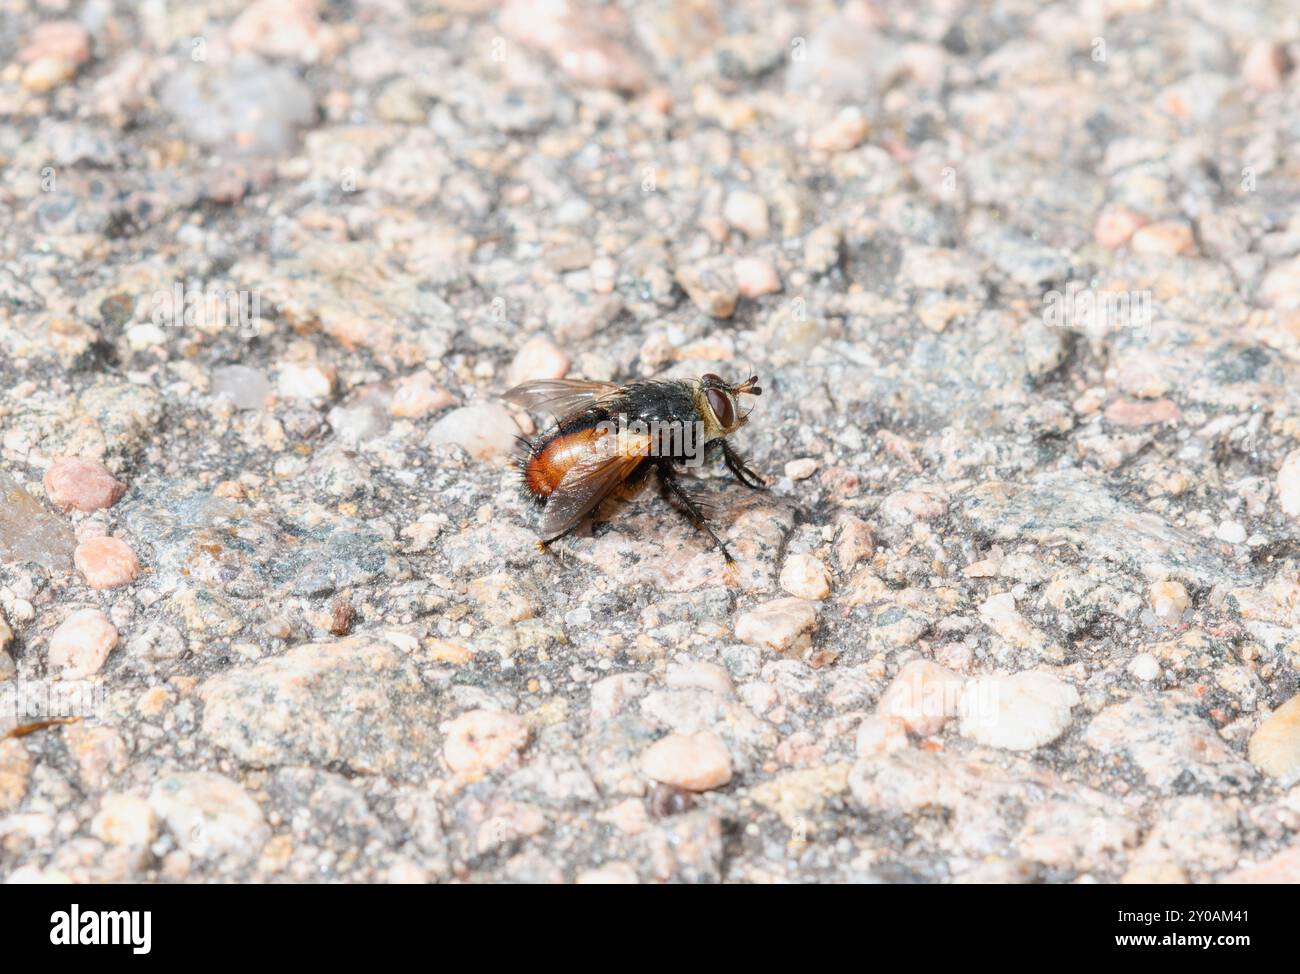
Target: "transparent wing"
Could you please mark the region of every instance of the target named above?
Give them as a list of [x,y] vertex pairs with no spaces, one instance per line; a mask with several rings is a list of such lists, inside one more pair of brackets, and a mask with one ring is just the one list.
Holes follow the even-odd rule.
[[596,401],[619,391],[620,387],[610,383],[576,379],[547,379],[525,382],[505,392],[503,399],[529,410],[548,412],[557,417],[562,417],[587,406]]
[[627,438],[616,446],[617,435],[609,435],[593,446],[591,454],[573,465],[546,501],[540,534],[544,540],[551,541],[567,532],[617,490],[649,453],[649,437]]

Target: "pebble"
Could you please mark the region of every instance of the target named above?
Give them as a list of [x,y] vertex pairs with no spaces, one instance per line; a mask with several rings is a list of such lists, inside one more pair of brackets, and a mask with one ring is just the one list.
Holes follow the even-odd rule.
[[723,216],[729,225],[745,234],[751,240],[764,238],[768,235],[770,227],[768,206],[765,200],[757,194],[749,191],[734,191],[728,194],[724,204]]
[[1180,421],[1182,415],[1177,405],[1168,399],[1152,400],[1135,400],[1119,399],[1108,405],[1104,412],[1106,421],[1115,426],[1132,429]]
[[530,735],[528,725],[518,716],[507,712],[479,709],[465,713],[451,721],[445,728],[444,757],[448,766],[457,773],[468,776],[480,776],[512,760],[527,745]]
[[815,230],[806,237],[804,249],[804,269],[814,274],[825,274],[840,262],[843,236],[839,227],[831,224],[825,224]]
[[1143,653],[1134,657],[1130,662],[1127,668],[1130,674],[1140,681],[1151,682],[1159,678],[1162,672],[1161,666],[1156,657],[1149,653]]
[[126,486],[115,479],[106,467],[98,461],[75,457],[58,459],[46,470],[43,481],[45,490],[50,502],[66,511],[72,509],[88,512],[110,507],[126,493]]
[[907,726],[904,721],[896,717],[875,715],[866,717],[859,725],[855,742],[856,753],[860,757],[867,757],[891,753],[905,749],[909,746]]
[[48,659],[50,667],[61,670],[63,679],[83,679],[98,673],[119,640],[118,631],[107,616],[98,609],[89,608],[76,611],[60,624],[51,637],[48,649]]
[[86,28],[76,21],[64,20],[44,23],[36,27],[25,45],[18,53],[18,62],[25,65],[20,82],[25,89],[37,93],[46,92],[73,79],[81,68],[91,58],[91,38]]
[[705,730],[690,734],[669,734],[647,748],[640,759],[643,773],[654,780],[692,792],[702,792],[724,786],[730,782],[733,774],[731,757],[724,742],[715,732]]
[[874,555],[876,548],[875,534],[870,525],[856,516],[845,514],[836,519],[837,537],[833,549],[836,562],[842,570],[849,570],[864,560],[868,560]]
[[831,588],[828,572],[823,562],[812,554],[798,553],[787,557],[780,573],[780,585],[787,592],[802,599],[819,600],[830,594]]
[[839,114],[834,120],[819,127],[811,135],[809,145],[812,150],[829,154],[846,152],[855,148],[865,140],[871,129],[871,125],[868,119],[855,109],[847,109]]
[[810,633],[816,624],[816,611],[812,603],[804,599],[791,597],[770,601],[741,614],[735,624],[735,635],[740,641],[782,652],[787,652],[806,648],[811,642]]
[[1272,40],[1260,39],[1252,44],[1242,62],[1242,78],[1252,87],[1260,91],[1274,91],[1281,88],[1290,65],[1286,50],[1282,45]]
[[302,400],[312,400],[327,399],[332,395],[336,379],[336,371],[333,367],[319,361],[305,361],[303,362],[286,362],[281,365],[277,381],[277,391],[280,396],[287,399]]
[[1071,724],[1071,708],[1080,701],[1073,687],[1056,677],[1042,671],[1026,671],[1018,674],[978,677],[967,683],[960,702],[961,734],[981,744],[1011,750],[1032,750],[1051,743],[1063,734]]
[[1128,244],[1135,232],[1147,224],[1147,219],[1132,210],[1122,207],[1107,207],[1099,214],[1094,230],[1094,239],[1101,246],[1110,250],[1116,250]]
[[750,299],[782,291],[782,285],[779,275],[770,262],[759,258],[740,258],[733,265],[733,273],[739,293],[744,297]]
[[270,830],[260,807],[237,782],[221,774],[210,772],[190,772],[171,775],[158,782],[151,790],[148,801],[160,821],[166,826],[182,851],[195,859],[238,862],[252,860],[270,837]]
[[1220,540],[1232,544],[1240,544],[1245,542],[1247,537],[1246,527],[1236,521],[1225,520],[1218,525],[1215,536]]
[[575,81],[581,85],[636,93],[645,87],[647,80],[645,70],[629,50],[610,31],[598,25],[608,25],[608,18],[601,20],[567,0],[508,0],[499,13],[497,22],[504,33],[515,41],[544,51]]
[[455,398],[446,390],[435,385],[435,377],[425,369],[399,379],[395,387],[389,408],[391,415],[402,418],[420,419],[455,404]]
[[534,336],[522,345],[512,361],[508,373],[508,385],[514,386],[526,381],[541,379],[556,379],[564,377],[570,366],[570,359],[554,342],[543,336]]
[[1284,513],[1289,516],[1300,516],[1300,448],[1288,453],[1279,470],[1277,477],[1278,500]]
[[516,447],[519,429],[510,413],[504,406],[494,403],[486,403],[462,407],[451,412],[439,419],[430,430],[429,439],[430,444],[454,444],[464,448],[474,459],[485,460],[501,458],[511,454]]
[[243,10],[230,26],[228,37],[231,45],[238,50],[254,50],[270,56],[314,62],[334,52],[339,47],[335,31],[319,21],[316,0],[256,0]]
[[734,694],[734,685],[730,675],[724,667],[708,662],[696,660],[681,664],[674,664],[670,666],[665,677],[665,686],[674,689],[700,688],[725,696]]
[[1176,581],[1164,580],[1152,585],[1149,592],[1149,602],[1154,613],[1165,624],[1173,624],[1179,621],[1190,604],[1190,597],[1185,587]]
[[1249,740],[1248,755],[1251,763],[1270,776],[1280,778],[1300,775],[1300,695],[1296,695],[1279,707],[1262,722]]
[[1187,254],[1193,250],[1195,242],[1191,228],[1185,223],[1168,221],[1149,224],[1140,228],[1133,233],[1129,244],[1131,252],[1146,255],[1173,256]]
[[697,264],[678,267],[675,277],[692,302],[699,310],[713,317],[723,319],[730,318],[734,313],[739,296],[739,291],[731,268],[715,262],[702,262]]
[[91,832],[106,844],[144,850],[154,842],[157,832],[157,817],[153,808],[145,799],[125,793],[112,793],[105,795],[91,825]]
[[92,589],[101,590],[115,588],[132,583],[138,576],[141,567],[135,554],[127,544],[116,538],[104,536],[85,540],[79,544],[74,553],[74,559],[77,569],[81,572]]
[[813,458],[799,458],[787,462],[783,468],[786,476],[795,481],[805,480],[813,475],[818,467],[818,461]]
[[948,719],[958,714],[964,677],[928,660],[913,660],[904,664],[877,704],[878,717],[898,719],[910,731],[920,737],[928,737],[940,733]]

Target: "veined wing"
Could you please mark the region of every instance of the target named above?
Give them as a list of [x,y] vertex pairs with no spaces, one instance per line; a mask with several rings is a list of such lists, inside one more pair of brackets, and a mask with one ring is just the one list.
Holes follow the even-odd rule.
[[526,382],[516,386],[506,392],[502,398],[526,409],[547,412],[559,418],[586,407],[596,401],[619,391],[620,387],[611,383],[577,379],[544,379]]
[[590,455],[573,464],[547,499],[540,531],[543,540],[551,541],[567,532],[593,511],[625,481],[650,452],[650,438],[646,436],[621,437],[614,432],[595,442]]

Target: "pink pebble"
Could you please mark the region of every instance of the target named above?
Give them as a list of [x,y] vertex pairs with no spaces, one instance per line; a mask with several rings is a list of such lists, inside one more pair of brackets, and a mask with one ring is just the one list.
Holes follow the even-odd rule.
[[736,261],[733,267],[733,272],[740,294],[748,299],[780,291],[783,287],[776,271],[769,262],[756,258],[743,258]]
[[126,486],[115,479],[108,469],[97,461],[75,457],[57,459],[45,472],[43,483],[47,496],[52,503],[66,511],[73,508],[86,512],[110,507],[126,492]]
[[1108,207],[1099,215],[1094,232],[1095,241],[1106,249],[1115,250],[1126,245],[1135,232],[1148,222],[1145,218],[1131,210],[1120,207]]
[[117,538],[104,536],[84,540],[77,547],[74,553],[75,564],[91,588],[99,590],[115,588],[129,584],[138,577],[140,567],[138,559],[130,547]]
[[55,631],[50,640],[48,651],[48,661],[51,667],[61,670],[64,679],[79,679],[98,673],[112,650],[117,646],[119,638],[117,630],[105,614],[97,609],[82,609],[69,616]]

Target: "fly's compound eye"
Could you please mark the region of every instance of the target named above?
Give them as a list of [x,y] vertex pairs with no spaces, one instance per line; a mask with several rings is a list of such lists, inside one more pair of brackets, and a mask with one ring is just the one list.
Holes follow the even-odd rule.
[[725,385],[721,377],[713,373],[707,373],[702,376],[702,381],[707,385],[716,385],[720,386]]
[[721,426],[725,429],[729,429],[734,426],[736,418],[734,409],[730,397],[720,390],[710,388],[705,390],[709,405]]

